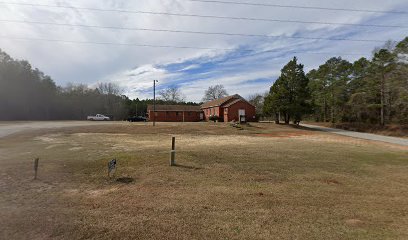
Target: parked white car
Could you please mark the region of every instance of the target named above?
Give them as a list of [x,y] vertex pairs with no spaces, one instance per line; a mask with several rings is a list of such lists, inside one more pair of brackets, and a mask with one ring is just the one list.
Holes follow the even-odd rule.
[[87,120],[96,121],[109,121],[110,119],[110,117],[100,114],[96,114],[95,116],[89,116],[88,115]]

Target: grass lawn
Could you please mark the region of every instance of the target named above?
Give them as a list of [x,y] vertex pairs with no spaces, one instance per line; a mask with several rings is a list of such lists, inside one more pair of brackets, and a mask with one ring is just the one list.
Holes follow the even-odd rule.
[[[345,137],[280,125],[260,123],[238,128],[222,123],[190,123],[180,124],[160,123],[154,128],[147,124],[114,123],[108,125],[42,130],[16,134],[0,140],[0,239],[303,239],[408,239],[408,148]],[[171,136],[176,136],[177,167],[169,167],[169,152],[171,144]],[[115,179],[107,178],[107,161],[117,157],[118,165]],[[33,158],[40,157],[39,180],[33,181]],[[135,181],[126,184],[115,180],[122,177],[129,177]]]

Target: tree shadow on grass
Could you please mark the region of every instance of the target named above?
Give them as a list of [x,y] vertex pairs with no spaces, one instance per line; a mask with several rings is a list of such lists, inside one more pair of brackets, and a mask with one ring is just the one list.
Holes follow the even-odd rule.
[[199,167],[189,166],[177,164],[175,164],[174,167],[182,168],[187,169],[196,170],[200,170],[204,168]]
[[133,182],[134,180],[134,178],[128,177],[120,177],[122,178],[117,178],[116,181],[120,183],[128,184]]

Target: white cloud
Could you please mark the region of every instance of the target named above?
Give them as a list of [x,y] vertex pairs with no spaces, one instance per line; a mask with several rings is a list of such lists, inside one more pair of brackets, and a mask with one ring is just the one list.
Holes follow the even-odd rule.
[[125,88],[126,93],[130,95],[134,95],[135,93],[142,92],[146,91],[152,88],[153,84],[153,80],[158,80],[162,84],[168,83],[168,77],[175,76],[179,75],[175,73],[170,73],[163,69],[156,68],[151,65],[144,65],[131,70],[128,70],[115,75],[110,76],[102,80],[108,82],[113,82]]

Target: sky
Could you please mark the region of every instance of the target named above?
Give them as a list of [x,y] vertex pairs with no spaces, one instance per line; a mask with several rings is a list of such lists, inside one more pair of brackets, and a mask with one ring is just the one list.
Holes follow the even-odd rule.
[[[58,85],[64,86],[70,83],[83,83],[92,87],[101,82],[111,82],[119,85],[130,98],[153,98],[153,80],[158,80],[157,90],[175,86],[180,88],[187,101],[201,101],[205,91],[210,85],[223,84],[229,94],[239,94],[245,98],[258,93],[265,93],[279,76],[281,68],[295,56],[305,67],[305,72],[317,67],[330,58],[339,56],[350,61],[364,57],[371,58],[373,49],[382,46],[388,40],[399,41],[408,36],[408,1],[404,0],[336,0],[306,0],[302,1],[288,0],[227,0],[223,1],[312,7],[373,10],[369,11],[346,11],[287,7],[257,6],[186,0],[139,0],[135,1],[115,0],[6,0],[0,2],[0,48],[16,59],[27,59],[31,64],[53,78]],[[158,13],[222,16],[232,17],[334,23],[343,23],[343,25],[307,23],[262,21],[178,16]],[[154,31],[140,31],[145,29],[224,33],[223,35]],[[364,40],[370,41],[333,41],[320,38]],[[247,36],[225,35],[225,33],[251,35]],[[385,24],[390,27],[378,27]],[[104,11],[100,10],[121,10],[117,11]]]

